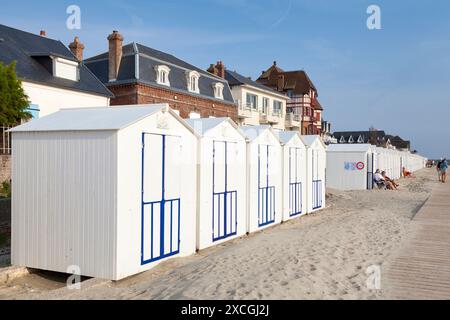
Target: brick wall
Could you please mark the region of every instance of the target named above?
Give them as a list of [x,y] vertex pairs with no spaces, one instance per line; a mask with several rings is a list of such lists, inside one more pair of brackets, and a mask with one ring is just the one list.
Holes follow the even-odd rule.
[[164,103],[168,103],[172,109],[180,110],[180,116],[183,118],[189,118],[189,113],[194,112],[199,113],[204,118],[211,116],[218,117],[229,117],[235,121],[237,121],[237,107],[233,105],[193,96],[186,94],[176,92],[162,88],[156,88],[140,84],[132,84],[128,85],[110,86],[109,89],[114,93],[115,98],[111,100],[111,105],[141,104]]
[[0,183],[2,183],[4,181],[9,181],[11,178],[11,156],[9,155],[0,155]]

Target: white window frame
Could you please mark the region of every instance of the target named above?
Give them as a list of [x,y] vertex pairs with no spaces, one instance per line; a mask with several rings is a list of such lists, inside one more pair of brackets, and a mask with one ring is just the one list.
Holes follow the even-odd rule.
[[348,143],[349,142],[350,143],[354,143],[354,139],[352,135],[351,137],[350,135]]
[[[79,63],[77,62],[62,58],[58,57],[52,57],[53,76],[64,79],[69,80],[76,82],[80,81],[80,72]],[[67,70],[71,70],[69,69],[74,69],[71,71],[75,71],[73,76],[67,76]]]
[[217,82],[213,84],[214,97],[218,99],[222,100],[224,99],[223,94],[224,84],[220,83],[221,82]]
[[189,92],[197,93],[199,94],[200,93],[199,84],[200,74],[196,71],[188,71],[190,72],[186,72],[187,82],[187,87]]
[[344,137],[345,136],[341,136],[340,141],[338,142],[343,143],[347,142],[346,141]]
[[156,76],[156,82],[161,85],[170,86],[170,82],[169,77],[170,71],[171,71],[169,67],[164,65],[157,65],[159,66],[155,66]]
[[[272,112],[274,116],[282,116],[283,114],[283,102],[278,100],[273,100],[272,105]],[[275,107],[277,105],[279,105],[279,113],[277,113],[277,111]]]
[[264,114],[268,114],[269,110],[270,103],[270,99],[266,97],[263,97],[262,99],[262,103],[261,112]]

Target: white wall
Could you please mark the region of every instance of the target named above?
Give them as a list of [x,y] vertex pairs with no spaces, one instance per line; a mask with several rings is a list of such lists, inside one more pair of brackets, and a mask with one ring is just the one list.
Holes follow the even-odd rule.
[[[367,190],[367,175],[368,165],[367,161],[368,154],[365,152],[333,152],[327,151],[327,165],[326,184],[327,188],[332,188],[342,190]],[[350,168],[346,168],[346,163],[348,163],[352,166],[360,162],[364,164],[364,168],[361,170],[354,166],[354,169]]]
[[[117,189],[118,195],[117,203],[118,211],[118,223],[117,232],[118,236],[117,251],[117,259],[118,265],[116,277],[118,279],[148,270],[168,258],[141,266],[141,196],[142,184],[141,180],[142,164],[142,132],[182,136],[182,158],[172,160],[179,162],[182,182],[180,187],[181,197],[181,212],[180,227],[181,231],[180,256],[186,256],[196,253],[196,203],[197,199],[196,186],[197,170],[196,166],[197,156],[197,138],[185,127],[173,117],[164,115],[160,112],[118,132],[118,185]],[[155,150],[155,157],[161,157],[161,150]],[[166,129],[160,127],[161,122]],[[155,168],[156,171],[162,168]]]
[[32,104],[38,105],[40,109],[39,118],[55,112],[61,109],[68,108],[99,107],[109,106],[109,98],[98,95],[91,94],[70,90],[57,88],[23,81],[22,83],[24,90]]
[[[282,148],[278,140],[268,131],[266,131],[257,138],[251,142],[247,143],[248,183],[247,181],[248,191],[247,228],[247,232],[253,232],[281,223],[282,219],[283,202],[282,189],[282,178],[283,174],[282,167]],[[264,145],[271,145],[271,150],[269,172],[269,185],[275,187],[275,222],[269,225],[263,227],[259,227],[258,214],[258,194],[259,190],[258,181],[258,144]]]
[[[290,154],[289,152],[291,148],[299,148],[298,161],[297,165],[299,181],[301,182],[301,212],[300,216],[306,214],[306,206],[307,192],[306,188],[307,168],[307,164],[306,149],[302,142],[301,142],[300,138],[292,139],[288,144],[284,145],[282,150],[283,154],[283,221],[286,221],[298,217],[296,216],[291,217],[290,212],[290,194],[289,190],[291,177],[289,172],[290,168],[289,164],[290,160]],[[292,173],[294,169],[291,162],[291,167]]]
[[[326,193],[326,151],[324,146],[320,142],[317,138],[312,145],[307,147],[307,170],[308,174],[307,179],[307,212],[310,213],[320,210],[326,207],[326,201],[325,197]],[[320,180],[322,183],[322,189],[318,196],[321,197],[321,202],[322,206],[319,208],[314,208],[313,201],[313,180]]]
[[[225,122],[222,125],[226,127],[226,135],[219,131],[224,127],[220,126],[210,131],[201,139],[199,191],[199,219],[197,248],[201,249],[227,241],[245,234],[247,230],[246,225],[246,206],[247,202],[246,169],[246,141],[229,123]],[[225,238],[225,239],[213,242],[212,234],[213,234],[212,222],[213,210],[212,212],[213,178],[213,141],[228,141],[229,146],[233,144],[237,152],[233,154],[229,149],[227,158],[228,164],[228,191],[237,191],[237,222],[236,235]],[[217,191],[222,189],[221,181],[220,177],[215,177]],[[218,163],[221,163],[219,158]]]
[[117,184],[116,175],[117,165],[115,132],[111,131],[84,132],[13,132],[12,177],[12,264],[15,265],[66,273],[69,266],[78,265],[82,275],[111,279],[115,273],[116,241],[116,192]]

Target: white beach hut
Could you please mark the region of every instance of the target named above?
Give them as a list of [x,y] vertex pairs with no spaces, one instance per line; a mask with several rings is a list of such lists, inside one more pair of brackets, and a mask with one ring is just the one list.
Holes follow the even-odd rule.
[[307,148],[307,213],[311,213],[324,208],[326,204],[325,201],[326,188],[325,184],[326,170],[326,147],[321,138],[316,135],[301,136]]
[[305,214],[306,214],[306,189],[307,165],[306,148],[298,132],[292,131],[286,131],[282,132],[278,132],[278,135],[283,147],[283,222]]
[[373,180],[374,170],[377,166],[377,159],[375,149],[371,144],[332,144],[327,147],[327,166],[326,183],[327,187],[342,190],[364,190],[373,188]]
[[281,222],[282,220],[282,206],[283,201],[282,192],[282,151],[279,139],[270,126],[242,126],[241,128],[247,138],[247,197],[248,201],[247,208],[247,232],[254,232]]
[[187,120],[188,124],[201,136],[199,146],[199,157],[198,210],[197,249],[203,249],[246,234],[246,167],[246,138],[235,123],[230,118],[206,118],[204,119],[193,119]]
[[12,201],[12,263],[15,265],[66,273],[75,267],[81,275],[116,280],[150,269],[159,262],[173,256],[186,256],[196,252],[196,153],[198,136],[177,114],[165,105],[154,105],[98,108],[66,109],[12,129],[13,152],[12,159],[13,196]]

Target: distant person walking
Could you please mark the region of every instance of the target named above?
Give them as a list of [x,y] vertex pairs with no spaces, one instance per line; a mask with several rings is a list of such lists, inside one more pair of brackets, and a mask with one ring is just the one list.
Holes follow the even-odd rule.
[[436,168],[438,175],[439,182],[442,182],[442,176],[440,167],[443,160],[443,158],[442,158],[437,162],[436,167]]
[[446,182],[448,166],[448,162],[446,158],[444,158],[441,162],[439,167],[441,176],[440,181],[444,183]]

